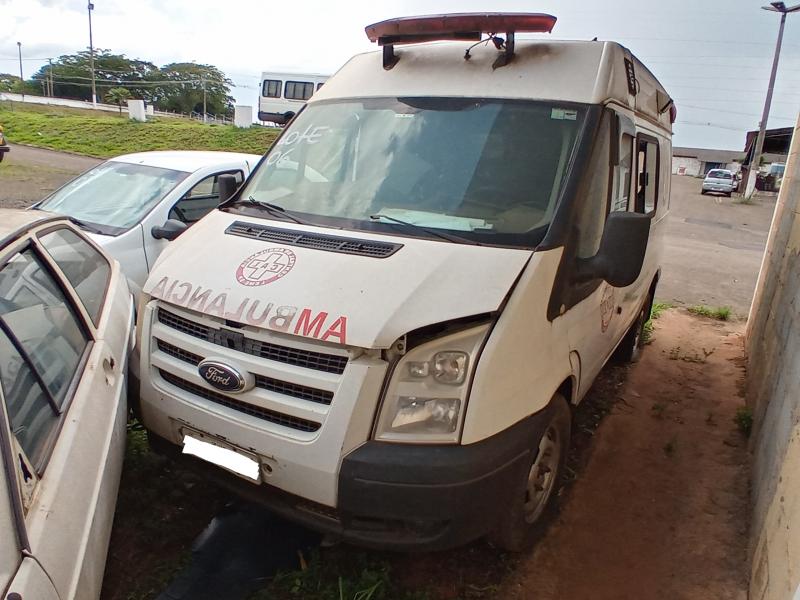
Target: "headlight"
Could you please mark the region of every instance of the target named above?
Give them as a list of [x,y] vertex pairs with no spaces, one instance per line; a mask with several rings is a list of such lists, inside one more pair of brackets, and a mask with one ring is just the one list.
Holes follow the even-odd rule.
[[413,349],[400,359],[396,366],[384,396],[375,432],[375,438],[384,441],[416,443],[427,443],[458,442],[468,393],[471,374],[475,367],[478,352],[489,330],[489,325],[485,324],[434,340]]

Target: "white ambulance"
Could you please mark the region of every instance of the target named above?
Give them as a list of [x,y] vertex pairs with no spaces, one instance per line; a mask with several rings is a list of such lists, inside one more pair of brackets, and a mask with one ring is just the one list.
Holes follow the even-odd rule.
[[261,92],[259,100],[258,120],[266,122],[270,122],[280,125],[284,125],[290,121],[298,111],[302,109],[311,96],[322,87],[329,77],[328,75],[305,73],[263,72],[261,79]]
[[154,446],[190,462],[283,515],[356,544],[391,549],[446,548],[486,535],[499,547],[525,549],[546,520],[570,443],[570,413],[614,352],[628,360],[636,359],[660,274],[660,244],[669,201],[673,101],[656,79],[627,49],[612,41],[515,41],[514,32],[550,32],[556,18],[537,14],[463,14],[390,20],[366,28],[384,51],[355,56],[310,99],[239,191],[168,247],[150,274],[139,309],[141,414]]

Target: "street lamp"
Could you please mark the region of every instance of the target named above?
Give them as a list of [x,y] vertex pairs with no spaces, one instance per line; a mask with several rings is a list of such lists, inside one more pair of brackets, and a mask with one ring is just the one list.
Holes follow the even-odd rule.
[[23,70],[22,61],[21,46],[21,42],[18,41],[17,44],[18,48],[19,60],[20,84],[20,91],[22,95],[22,99],[24,102],[24,85]]
[[781,14],[780,26],[766,98],[753,155],[750,162],[750,169],[745,189],[745,197],[750,197],[754,191],[757,173],[761,159],[767,123],[769,115],[780,54],[785,23],[787,14],[800,10],[800,4],[788,8],[783,1],[776,1],[767,6],[763,6],[762,9]]
[[94,62],[94,57],[92,33],[92,23],[91,16],[94,5],[90,0],[88,3],[89,31],[90,51],[90,63],[92,83],[92,103],[95,109],[97,100],[96,95],[95,73]]

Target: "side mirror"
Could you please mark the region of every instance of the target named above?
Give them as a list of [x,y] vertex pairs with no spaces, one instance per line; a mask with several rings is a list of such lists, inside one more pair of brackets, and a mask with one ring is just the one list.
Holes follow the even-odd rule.
[[218,176],[217,182],[219,197],[219,203],[222,204],[231,198],[234,194],[237,188],[237,182],[235,176],[231,174],[223,174]]
[[581,260],[578,269],[579,279],[586,280],[601,278],[614,287],[625,287],[633,284],[638,278],[642,269],[648,245],[651,217],[640,213],[622,212],[612,212],[608,217],[598,253],[594,257]]
[[175,239],[188,228],[187,227],[186,223],[175,219],[168,219],[163,226],[153,226],[151,230],[152,236],[156,239],[165,239],[170,241]]

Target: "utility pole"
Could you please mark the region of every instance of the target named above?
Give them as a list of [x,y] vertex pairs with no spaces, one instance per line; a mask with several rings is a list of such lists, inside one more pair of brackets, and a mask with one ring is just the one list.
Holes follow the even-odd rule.
[[20,84],[20,91],[22,95],[22,99],[24,102],[24,85],[23,68],[22,61],[21,46],[21,42],[18,41],[17,44],[18,48],[19,60]]
[[90,0],[88,3],[89,31],[90,51],[90,64],[92,83],[92,103],[95,108],[97,103],[95,74],[92,29],[92,21],[91,16],[94,5]]
[[770,111],[780,54],[785,23],[787,14],[800,10],[800,4],[788,8],[783,1],[775,1],[761,8],[765,10],[781,13],[781,18],[767,94],[754,150],[749,167],[748,178],[744,192],[746,198],[751,197],[755,189],[756,177],[759,169],[764,143],[766,129]]
[[54,87],[52,59],[50,58],[48,59],[49,65],[48,76],[49,84],[49,96],[52,97],[54,96]]

